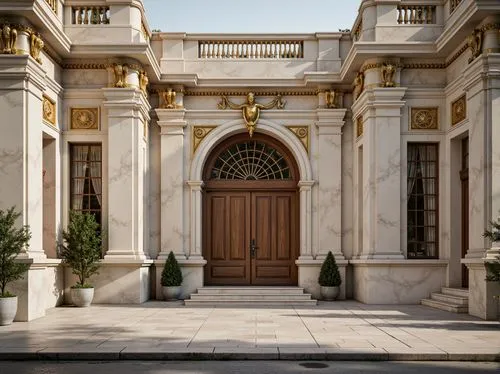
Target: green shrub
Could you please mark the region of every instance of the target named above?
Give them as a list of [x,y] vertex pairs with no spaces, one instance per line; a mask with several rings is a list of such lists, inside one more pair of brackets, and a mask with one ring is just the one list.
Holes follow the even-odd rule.
[[98,274],[99,263],[101,256],[101,248],[102,240],[100,232],[100,226],[96,221],[94,215],[87,213],[83,213],[76,211],[70,211],[70,217],[68,227],[62,234],[66,245],[60,245],[60,256],[66,264],[72,268],[72,273],[78,276],[77,288],[88,288],[93,287],[86,283],[87,279],[94,274]]
[[340,286],[342,282],[338,268],[334,256],[330,250],[322,265],[319,276],[318,280],[319,286],[330,287],[336,287]]
[[5,291],[7,284],[22,278],[23,274],[29,269],[29,265],[16,262],[16,258],[24,247],[28,248],[31,235],[29,226],[24,226],[20,228],[15,228],[15,221],[20,217],[21,213],[15,212],[15,208],[13,207],[5,211],[0,209],[0,284],[1,290],[0,297],[10,297],[15,296],[10,293]]
[[182,272],[173,252],[171,251],[168,256],[163,269],[161,277],[161,285],[165,287],[176,287],[181,285],[183,280]]

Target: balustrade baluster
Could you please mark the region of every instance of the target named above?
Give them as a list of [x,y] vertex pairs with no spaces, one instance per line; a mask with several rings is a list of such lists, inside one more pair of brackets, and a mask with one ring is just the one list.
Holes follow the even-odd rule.
[[400,24],[403,22],[402,13],[402,7],[398,5],[397,8],[398,14],[397,23]]
[[403,13],[404,11],[404,16],[403,23],[406,24],[408,23],[408,9],[406,6],[402,8]]

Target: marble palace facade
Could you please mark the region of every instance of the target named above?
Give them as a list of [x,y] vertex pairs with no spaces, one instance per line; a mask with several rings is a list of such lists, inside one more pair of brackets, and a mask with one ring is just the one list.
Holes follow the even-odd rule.
[[20,297],[17,320],[27,321],[44,315],[47,309],[64,303],[74,277],[58,258],[56,246],[71,209],[93,213],[107,233],[100,274],[91,279],[96,288],[94,303],[136,304],[161,297],[159,278],[167,254],[173,250],[184,272],[183,295],[185,299],[203,285],[287,285],[303,287],[315,297],[319,297],[318,272],[328,251],[334,252],[343,280],[340,297],[372,304],[415,304],[444,287],[469,289],[469,314],[488,319],[496,314],[493,296],[499,292],[498,285],[485,281],[485,262],[498,255],[498,248],[481,235],[500,210],[500,1],[487,0],[362,0],[352,30],[310,34],[194,34],[150,31],[142,0],[13,0],[0,2],[0,130],[0,209],[16,206],[33,233],[30,244],[19,259],[31,265],[26,277],[11,286]]

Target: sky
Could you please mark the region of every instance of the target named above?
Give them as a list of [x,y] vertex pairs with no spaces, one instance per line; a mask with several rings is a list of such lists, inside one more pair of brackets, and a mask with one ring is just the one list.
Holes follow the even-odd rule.
[[143,0],[150,28],[168,32],[207,33],[298,33],[335,32],[341,29],[352,28],[361,0]]

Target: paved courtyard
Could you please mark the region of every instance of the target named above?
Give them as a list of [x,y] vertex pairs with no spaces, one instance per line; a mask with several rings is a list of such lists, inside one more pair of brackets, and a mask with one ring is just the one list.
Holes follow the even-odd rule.
[[141,305],[94,305],[88,308],[62,307],[51,309],[45,317],[29,322],[19,322],[0,328],[0,359],[7,359],[254,359],[340,359],[385,360],[468,360],[487,361],[500,360],[500,323],[482,320],[466,315],[453,314],[416,305],[377,306],[348,301],[326,303],[321,301],[318,306],[306,308],[288,307],[259,308],[247,307],[217,308],[189,308],[178,302],[162,302],[152,301]]

